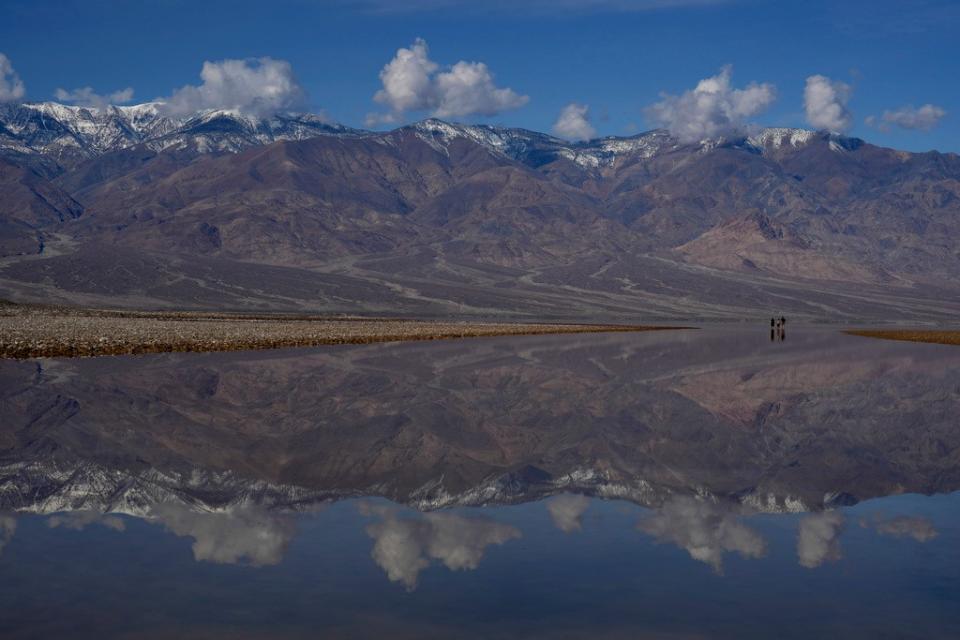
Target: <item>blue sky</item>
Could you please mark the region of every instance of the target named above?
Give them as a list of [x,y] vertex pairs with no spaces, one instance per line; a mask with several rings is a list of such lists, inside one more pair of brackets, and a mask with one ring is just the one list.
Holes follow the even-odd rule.
[[[240,2],[161,0],[135,2],[0,0],[0,48],[24,86],[26,100],[51,100],[58,88],[70,91],[88,86],[102,95],[133,87],[133,102],[174,95],[189,98],[184,104],[211,106],[202,89],[186,94],[173,94],[184,85],[199,85],[203,62],[267,57],[288,62],[297,82],[299,100],[345,124],[357,127],[376,120],[386,127],[440,113],[453,120],[496,123],[552,131],[563,108],[571,103],[589,108],[572,128],[560,128],[574,137],[588,118],[587,133],[624,135],[662,124],[702,127],[696,94],[683,95],[730,64],[729,85],[707,118],[708,133],[714,116],[732,117],[736,125],[809,126],[804,89],[810,76],[823,76],[819,122],[837,122],[844,131],[877,143],[904,149],[960,151],[960,3],[936,1],[800,2],[745,0],[556,0],[464,2],[457,0],[372,0]],[[413,52],[417,37],[425,41],[429,78],[411,95],[404,86],[374,102],[374,95],[384,87],[380,72],[403,47]],[[485,63],[492,84],[469,84],[451,67],[460,61]],[[751,97],[733,93],[754,82],[765,90]],[[459,69],[476,81],[477,66]],[[842,103],[840,114],[830,111],[834,97]],[[916,109],[929,104],[934,108],[918,115]]]

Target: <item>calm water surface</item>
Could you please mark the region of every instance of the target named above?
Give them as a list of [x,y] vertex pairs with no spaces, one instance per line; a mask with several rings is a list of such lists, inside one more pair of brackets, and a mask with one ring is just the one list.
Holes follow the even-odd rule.
[[720,328],[681,332],[483,339],[262,352],[0,362],[0,637],[194,638],[521,638],[960,638],[960,474],[960,348],[877,341],[819,328],[793,327],[783,342],[764,330]]

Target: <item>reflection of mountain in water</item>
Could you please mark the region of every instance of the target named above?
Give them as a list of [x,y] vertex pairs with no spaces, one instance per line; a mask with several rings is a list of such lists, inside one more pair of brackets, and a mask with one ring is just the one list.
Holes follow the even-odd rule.
[[[794,330],[786,343],[769,344],[764,334],[714,329],[694,332],[520,338],[333,348],[317,350],[0,363],[0,508],[41,512],[84,510],[155,515],[158,504],[176,503],[205,511],[237,513],[236,509],[301,509],[319,501],[376,494],[426,510],[450,505],[522,502],[565,491],[660,505],[672,496],[698,495],[762,510],[811,510],[894,493],[950,491],[960,486],[960,434],[954,427],[960,408],[960,349],[873,341],[822,331]],[[188,517],[166,524],[173,532],[192,530]]]

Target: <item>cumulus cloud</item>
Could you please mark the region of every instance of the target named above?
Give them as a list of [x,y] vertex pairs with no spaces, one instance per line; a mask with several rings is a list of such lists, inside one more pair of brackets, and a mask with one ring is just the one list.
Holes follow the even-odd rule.
[[844,517],[839,511],[827,511],[810,515],[801,519],[798,529],[797,552],[799,563],[803,566],[809,568],[815,568],[826,562],[833,562],[839,560],[842,556],[839,540],[844,524]]
[[25,94],[25,87],[19,76],[14,69],[10,60],[5,54],[0,53],[0,102],[16,101],[22,99]]
[[482,518],[467,518],[452,514],[432,513],[416,518],[400,518],[391,510],[374,508],[367,511],[383,519],[367,526],[367,533],[375,542],[371,554],[374,560],[386,573],[390,581],[402,583],[408,591],[416,588],[419,573],[430,565],[432,560],[438,561],[451,570],[471,570],[477,568],[488,546],[501,545],[510,540],[521,537],[520,531],[514,527]]
[[768,83],[751,83],[741,90],[731,87],[732,66],[726,64],[717,75],[700,81],[695,88],[680,95],[661,94],[662,100],[647,108],[646,115],[656,125],[667,129],[682,142],[688,143],[714,137],[736,135],[742,132],[747,119],[764,111],[771,106],[776,99],[776,87]]
[[118,531],[125,531],[125,524],[122,519],[116,516],[107,515],[91,510],[79,510],[81,511],[66,512],[54,515],[47,519],[47,526],[51,528],[63,527],[68,529],[77,530],[82,530],[90,525],[97,524]]
[[55,94],[55,98],[62,102],[70,103],[85,107],[100,109],[115,104],[121,104],[129,102],[133,99],[134,92],[133,88],[129,87],[105,95],[97,94],[92,87],[87,86],[70,91],[60,88],[56,89]]
[[638,529],[654,537],[660,542],[672,543],[686,550],[692,558],[710,565],[718,573],[722,573],[723,556],[724,552],[735,552],[744,557],[753,558],[763,557],[766,553],[766,541],[753,529],[740,522],[741,511],[738,505],[724,505],[707,502],[684,496],[672,499],[638,523]]
[[885,132],[890,131],[893,125],[904,129],[928,131],[936,127],[947,113],[943,108],[932,104],[926,104],[918,108],[908,105],[892,111],[886,109],[880,117],[870,116],[866,118],[866,124],[877,128]]
[[588,507],[590,502],[588,497],[580,495],[565,494],[556,497],[547,502],[547,509],[556,527],[567,533],[580,530],[582,525],[582,516]]
[[[900,516],[887,519],[876,517],[872,523],[873,528],[879,533],[898,538],[910,537],[918,542],[925,543],[937,537],[939,533],[929,519],[921,517]],[[869,523],[861,522],[865,526],[869,526]]]
[[382,68],[380,78],[383,88],[376,92],[373,99],[391,110],[385,114],[370,114],[367,119],[368,125],[396,122],[407,111],[429,111],[432,116],[442,118],[462,117],[472,115],[492,116],[504,111],[520,107],[527,103],[529,98],[510,89],[497,87],[492,73],[485,63],[461,61],[446,69],[430,59],[427,42],[419,38],[408,48],[400,48],[393,59]]
[[837,133],[844,133],[849,129],[852,123],[852,115],[848,109],[847,104],[852,94],[852,89],[848,84],[838,81],[833,81],[822,75],[815,75],[807,78],[804,93],[804,105],[807,121],[813,127]]
[[240,507],[221,512],[203,512],[191,510],[187,505],[169,503],[154,506],[150,516],[176,535],[194,538],[192,548],[195,560],[223,564],[249,564],[253,566],[275,565],[280,563],[296,531],[294,520],[289,516],[271,513],[259,507]]
[[0,514],[0,554],[2,554],[4,548],[11,540],[16,530],[17,522],[15,517],[8,515]]
[[282,111],[301,108],[305,102],[306,94],[296,78],[289,62],[265,57],[254,59],[229,59],[215,62],[205,61],[201,71],[201,84],[184,86],[173,93],[171,97],[160,99],[164,103],[164,110],[171,115],[188,115],[197,111],[209,109],[219,109],[234,110],[260,117],[266,117]]
[[440,118],[465,116],[474,114],[493,116],[503,111],[521,107],[527,103],[530,98],[519,94],[509,88],[498,88],[494,83],[492,74],[484,63],[459,61],[448,71],[439,73],[434,79],[438,95],[438,105],[433,114]]
[[439,68],[437,64],[429,59],[427,42],[418,38],[410,48],[400,48],[393,59],[379,72],[383,88],[374,95],[375,102],[387,105],[395,112],[414,110],[423,110],[431,107],[434,99],[432,77]]
[[571,102],[562,109],[558,118],[553,127],[554,133],[564,138],[572,140],[588,140],[596,137],[596,131],[589,121],[589,106]]

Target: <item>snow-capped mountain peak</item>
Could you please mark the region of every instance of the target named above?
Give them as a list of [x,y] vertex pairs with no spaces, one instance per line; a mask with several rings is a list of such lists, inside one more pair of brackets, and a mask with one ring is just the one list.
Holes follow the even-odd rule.
[[[571,142],[546,134],[520,128],[453,123],[431,118],[402,127],[394,132],[378,133],[348,128],[315,114],[278,113],[268,117],[254,116],[235,109],[209,109],[185,116],[170,116],[161,101],[125,106],[86,107],[49,102],[0,105],[0,155],[39,155],[66,167],[102,154],[142,145],[154,151],[175,149],[206,153],[232,153],[282,140],[302,140],[319,136],[372,136],[389,145],[394,133],[410,133],[445,155],[456,140],[467,140],[486,148],[489,152],[536,168],[564,158],[588,170],[602,171],[622,160],[644,160],[682,146],[667,130],[654,130],[629,137],[606,137],[580,142]],[[742,137],[705,139],[698,144],[701,153],[732,145],[761,153],[781,153],[805,147],[817,139],[828,141],[831,150],[841,152],[855,148],[861,141],[823,132],[788,128],[764,128]]]
[[615,137],[605,137],[582,142],[571,142],[546,134],[519,128],[509,128],[486,125],[469,125],[450,123],[432,118],[412,124],[400,130],[412,130],[419,138],[438,150],[447,153],[449,145],[458,138],[467,139],[485,147],[493,153],[526,163],[538,166],[560,158],[564,158],[588,169],[598,169],[612,165],[619,157],[630,156],[649,158],[665,148],[676,146],[676,142],[665,130],[655,130],[627,138]]
[[50,102],[20,104],[0,105],[0,151],[20,155],[39,154],[68,165],[109,152],[143,145],[155,151],[173,148],[191,148],[199,152],[237,152],[249,147],[266,144],[279,140],[300,140],[321,135],[345,135],[361,133],[329,122],[323,117],[311,114],[277,114],[268,118],[260,118],[230,109],[208,110],[182,117],[166,114],[161,101],[127,106],[84,107]]
[[784,146],[788,146],[796,148],[807,144],[817,136],[816,132],[811,130],[792,128],[764,128],[747,138],[747,142],[753,146],[762,149],[768,148],[779,149]]

